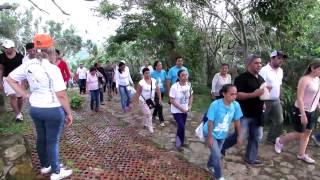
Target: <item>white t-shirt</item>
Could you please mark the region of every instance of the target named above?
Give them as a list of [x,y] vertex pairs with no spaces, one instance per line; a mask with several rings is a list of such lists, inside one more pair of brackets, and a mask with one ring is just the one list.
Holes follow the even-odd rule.
[[139,81],[139,84],[142,88],[141,96],[138,98],[142,101],[149,99],[150,99],[154,100],[156,88],[157,84],[156,85],[156,80],[152,78],[151,77],[152,83],[152,92],[151,89],[151,85],[146,82],[144,78],[143,79]]
[[23,57],[22,62],[22,64],[30,60],[28,53],[27,55]]
[[272,86],[272,88],[269,94],[269,97],[271,97],[267,100],[278,100],[280,96],[280,90],[282,83],[283,76],[283,72],[282,68],[273,69],[270,65],[270,64],[265,65],[267,66],[262,67],[259,73],[263,78],[265,81],[267,86]]
[[85,67],[81,68],[79,67],[77,70],[77,72],[79,79],[86,79],[87,77],[87,69]]
[[[170,89],[169,96],[170,98],[174,98],[176,102],[180,104],[184,109],[188,110],[189,99],[190,97],[193,93],[193,91],[190,83],[185,84],[187,85],[181,86],[179,82],[177,82],[173,84]],[[172,104],[171,105],[171,113],[182,113],[181,111]]]
[[46,108],[57,107],[62,106],[58,99],[55,93],[67,89],[63,79],[60,69],[56,65],[52,64],[46,59],[41,60],[35,59],[31,59],[18,67],[9,74],[11,78],[17,81],[21,81],[27,79],[28,83],[29,83],[31,95],[29,99],[31,106],[36,107]]
[[[145,67],[146,66],[142,66],[140,69],[139,73],[142,75],[144,74],[142,72]],[[148,68],[150,72],[151,74],[153,70],[153,67],[150,65],[149,64]]]
[[131,79],[130,71],[126,69],[121,73],[119,71],[115,74],[116,78],[116,87],[120,86],[118,85],[124,86],[128,86],[130,83],[130,81],[133,85],[132,77]]
[[212,81],[212,86],[211,93],[214,93],[215,96],[220,96],[219,92],[223,86],[223,85],[227,84],[231,84],[231,75],[229,74],[226,75],[226,78],[224,78],[219,74],[221,73],[216,73],[213,78]]
[[88,73],[87,80],[86,79],[88,86],[88,90],[95,90],[99,89],[99,86],[97,74],[93,75],[90,74],[92,73]]

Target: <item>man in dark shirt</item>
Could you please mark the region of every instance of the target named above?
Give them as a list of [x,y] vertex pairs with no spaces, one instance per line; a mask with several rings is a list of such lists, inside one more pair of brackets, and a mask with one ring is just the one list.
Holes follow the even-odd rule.
[[[264,81],[264,79],[258,74],[261,68],[261,58],[256,55],[249,55],[246,60],[247,71],[235,78],[235,84],[238,90],[237,99],[241,107],[244,116],[241,119],[241,132],[240,137],[248,136],[248,143],[246,149],[245,157],[245,161],[249,164],[254,165],[260,165],[263,163],[257,159],[259,141],[260,142],[263,134],[262,127],[263,101],[261,101],[259,97],[264,93],[264,90],[259,88]],[[235,133],[228,137],[225,142],[221,151],[224,155],[226,150],[231,147],[237,143],[237,136],[239,136]]]
[[4,53],[0,54],[0,66],[2,66],[3,70],[2,76],[0,78],[1,82],[3,79],[3,85],[5,94],[10,97],[10,102],[11,106],[16,114],[16,121],[19,122],[23,120],[22,112],[23,100],[6,82],[6,78],[9,74],[9,73],[22,64],[23,55],[22,55],[15,50],[15,46],[14,42],[10,40],[5,40],[2,45],[4,49]]
[[104,71],[106,75],[106,86],[108,89],[108,96],[109,96],[108,100],[110,101],[112,97],[112,85],[114,77],[114,69],[112,65],[112,62],[108,61],[107,60],[106,68],[105,66]]

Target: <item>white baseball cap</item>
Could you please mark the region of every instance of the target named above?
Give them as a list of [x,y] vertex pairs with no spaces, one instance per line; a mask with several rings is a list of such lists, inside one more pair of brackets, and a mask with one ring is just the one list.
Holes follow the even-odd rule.
[[280,56],[284,58],[285,58],[289,57],[281,51],[278,51],[277,50],[273,51],[270,55],[271,59],[273,57]]
[[122,60],[119,62],[126,63],[126,61],[124,60]]
[[15,47],[15,43],[11,40],[5,40],[2,44],[3,47],[7,49]]

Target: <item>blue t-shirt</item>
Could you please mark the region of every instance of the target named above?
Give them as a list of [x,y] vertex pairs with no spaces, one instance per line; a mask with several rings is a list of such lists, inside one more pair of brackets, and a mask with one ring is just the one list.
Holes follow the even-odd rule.
[[[230,126],[233,121],[238,120],[243,116],[239,103],[237,101],[233,101],[230,105],[231,106],[226,106],[224,103],[223,98],[212,102],[208,110],[207,116],[209,120],[213,122],[213,127],[212,136],[216,139],[224,139],[227,137],[229,129]],[[208,122],[204,124],[203,130],[204,136],[208,136]]]
[[161,93],[164,93],[166,89],[165,86],[166,77],[166,73],[165,70],[162,70],[159,72],[155,70],[153,70],[151,74],[151,77],[155,79],[156,79],[157,83],[159,86]]
[[168,80],[172,81],[171,82],[171,85],[175,83],[177,81],[178,77],[178,71],[182,69],[186,71],[189,76],[188,68],[187,70],[187,68],[183,66],[180,68],[176,66],[174,66],[170,68],[168,72],[167,79]]

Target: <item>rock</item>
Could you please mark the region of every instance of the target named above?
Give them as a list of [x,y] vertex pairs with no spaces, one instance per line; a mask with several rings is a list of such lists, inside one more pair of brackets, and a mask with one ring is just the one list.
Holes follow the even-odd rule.
[[201,152],[206,151],[206,149],[209,149],[205,147],[203,143],[195,142],[191,142],[189,145],[190,149],[194,152],[196,153],[200,153],[201,155]]
[[280,162],[280,166],[281,166],[288,168],[292,168],[290,169],[294,168],[294,166],[288,162],[282,161],[284,162]]
[[285,174],[289,174],[290,173],[290,169],[285,167],[281,167],[280,170],[281,172]]
[[18,144],[19,145],[14,145],[14,146],[9,148],[4,151],[4,158],[10,161],[16,160],[16,159],[20,157],[24,154],[26,153],[26,149],[24,145]]
[[30,180],[35,179],[36,175],[31,165],[27,163],[22,163],[24,164],[15,165],[17,166],[12,167],[6,177],[6,179],[17,179]]
[[13,145],[14,144],[24,144],[24,140],[22,135],[20,134],[16,134],[12,135],[3,137],[0,138],[0,147],[4,147],[7,148]]
[[298,178],[297,178],[293,175],[287,175],[286,178],[288,180],[298,180]]
[[0,180],[3,174],[3,170],[5,165],[2,159],[0,157]]

